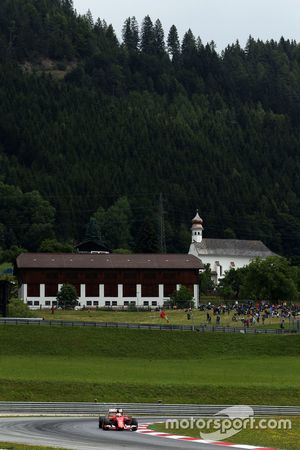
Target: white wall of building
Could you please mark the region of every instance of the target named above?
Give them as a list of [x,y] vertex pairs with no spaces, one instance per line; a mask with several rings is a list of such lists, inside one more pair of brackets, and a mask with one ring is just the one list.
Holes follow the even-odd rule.
[[[86,285],[81,284],[80,289],[80,295],[78,299],[81,307],[103,307],[107,306],[118,307],[128,306],[129,304],[134,302],[136,306],[143,307],[162,307],[165,301],[167,301],[171,298],[164,296],[164,285],[160,284],[159,287],[159,297],[142,297],[142,287],[140,284],[136,285],[136,297],[123,297],[123,284],[118,285],[118,297],[104,297],[104,284],[99,285],[99,297],[86,297]],[[27,283],[20,286],[19,297],[33,309],[46,308],[50,308],[54,305],[56,305],[56,297],[45,297],[45,285],[40,283],[40,295],[35,297],[29,297],[27,294]],[[198,307],[199,289],[198,284],[195,284],[193,288],[195,306]],[[62,285],[58,285],[58,290],[60,289]],[[179,289],[181,285],[177,285],[176,288]]]
[[227,256],[215,255],[211,256],[203,255],[198,255],[198,254],[194,246],[192,245],[189,253],[197,257],[202,261],[204,265],[209,264],[212,271],[216,271],[217,273],[218,280],[224,276],[226,271],[229,271],[231,268],[236,269],[244,267],[248,265],[253,259],[249,257],[233,256]]

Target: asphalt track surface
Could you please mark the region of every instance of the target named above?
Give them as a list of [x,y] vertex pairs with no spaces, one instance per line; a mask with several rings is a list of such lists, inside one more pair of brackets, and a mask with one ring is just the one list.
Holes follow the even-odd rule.
[[[0,441],[5,442],[23,443],[29,445],[36,445],[65,448],[69,449],[80,450],[92,449],[97,450],[171,450],[177,449],[186,450],[221,450],[229,447],[218,445],[211,445],[173,440],[150,436],[128,431],[103,431],[98,428],[98,422],[97,418],[55,418],[0,418]],[[160,420],[156,418],[153,422]],[[150,422],[148,418],[145,422]],[[142,418],[139,422],[143,422]]]

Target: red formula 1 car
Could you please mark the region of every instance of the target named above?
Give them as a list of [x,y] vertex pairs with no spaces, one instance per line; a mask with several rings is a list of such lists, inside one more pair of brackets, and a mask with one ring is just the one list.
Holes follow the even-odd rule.
[[105,430],[123,430],[136,431],[138,428],[138,421],[134,418],[125,414],[122,409],[109,409],[109,410],[106,416],[99,416],[99,428]]

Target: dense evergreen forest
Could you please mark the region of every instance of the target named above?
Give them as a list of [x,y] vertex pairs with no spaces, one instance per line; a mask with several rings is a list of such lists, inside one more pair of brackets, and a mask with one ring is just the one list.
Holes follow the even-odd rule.
[[84,239],[87,223],[112,248],[157,252],[161,250],[160,229],[165,228],[167,251],[187,252],[190,239],[189,225],[197,207],[204,220],[205,236],[263,240],[272,250],[300,262],[300,44],[287,40],[263,42],[250,37],[244,49],[236,42],[218,54],[213,43],[205,44],[189,29],[180,41],[175,25],[165,32],[159,19],[153,22],[148,15],[140,26],[134,17],[125,20],[122,41],[118,40],[112,26],[100,19],[94,20],[89,11],[84,17],[77,14],[70,0],[0,0],[0,245],[3,259],[22,248],[33,250],[52,248],[65,249],[73,242]]

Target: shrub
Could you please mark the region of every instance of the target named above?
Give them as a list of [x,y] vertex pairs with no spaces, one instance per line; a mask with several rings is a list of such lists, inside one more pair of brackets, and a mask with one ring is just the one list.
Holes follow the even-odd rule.
[[181,285],[180,289],[173,292],[170,298],[172,306],[176,306],[178,308],[193,308],[194,306],[194,301],[192,293],[187,287]]
[[12,298],[14,299],[10,299],[8,306],[8,317],[17,317],[27,318],[32,317],[32,314],[27,304],[26,304],[21,300],[16,298]]

